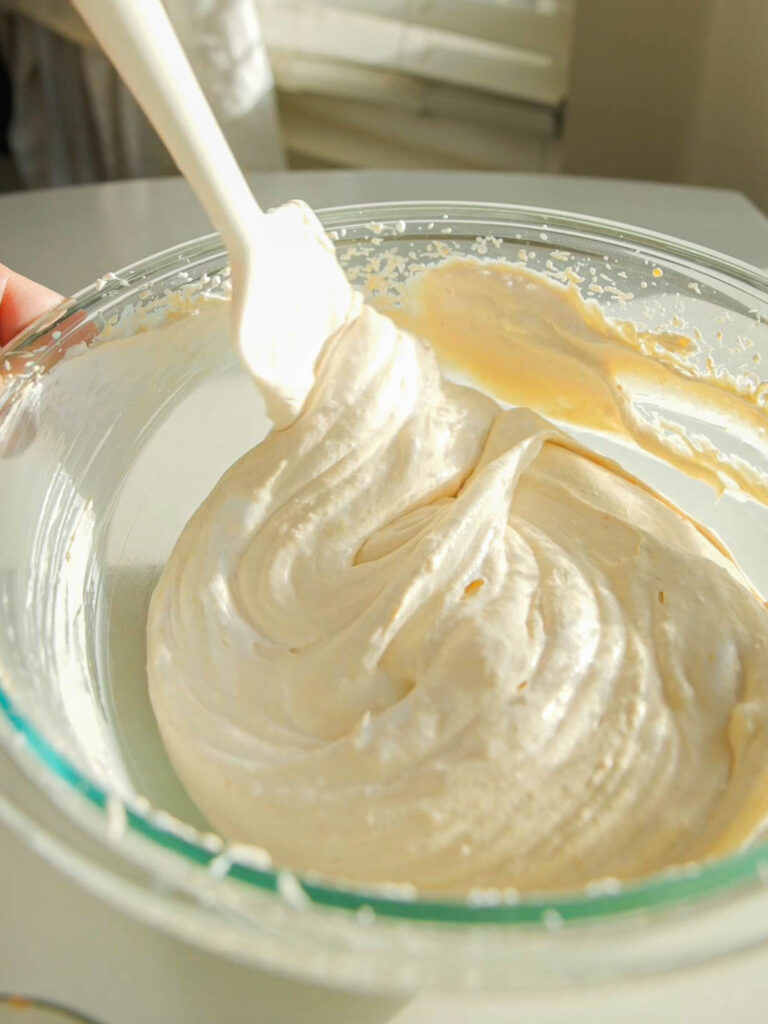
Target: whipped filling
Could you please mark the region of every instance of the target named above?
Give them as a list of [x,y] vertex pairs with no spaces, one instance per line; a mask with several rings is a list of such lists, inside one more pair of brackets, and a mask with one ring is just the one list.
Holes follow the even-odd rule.
[[[152,703],[168,753],[188,791],[212,824],[231,840],[261,845],[279,865],[352,881],[409,883],[425,891],[464,893],[474,888],[565,889],[608,877],[626,880],[736,849],[754,837],[768,813],[768,611],[722,546],[694,522],[616,465],[599,459],[528,408],[503,409],[487,395],[444,379],[432,346],[367,305],[334,277],[332,331],[320,353],[295,371],[275,357],[296,407],[296,380],[308,381],[298,414],[232,466],[191,519],[174,549],[152,599],[148,628],[148,669]],[[572,336],[576,299],[563,306],[561,285],[541,280],[534,300],[551,336]],[[281,339],[270,335],[257,340],[267,348]],[[324,248],[319,225],[304,213]],[[269,383],[279,398],[279,372]]]

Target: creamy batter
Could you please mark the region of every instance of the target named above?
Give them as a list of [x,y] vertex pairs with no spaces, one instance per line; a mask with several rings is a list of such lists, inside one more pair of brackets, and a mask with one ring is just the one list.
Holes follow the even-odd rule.
[[[465,892],[479,887],[537,889],[573,888],[607,877],[630,879],[735,849],[755,836],[768,813],[768,611],[720,544],[648,488],[581,447],[532,410],[502,408],[489,397],[443,378],[432,346],[336,286],[331,321],[338,324],[316,360],[312,351],[284,387],[294,397],[299,377],[308,381],[298,414],[232,467],[185,527],[153,596],[148,627],[150,694],[166,747],[193,799],[225,837],[265,847],[278,864],[359,882],[404,882],[430,891]],[[496,298],[481,309],[487,328],[468,360],[509,382],[521,368],[521,311],[538,315],[561,359],[575,337],[585,353],[602,322],[576,292],[524,271],[457,260],[424,276],[405,322],[462,361],[459,333],[484,280]],[[598,388],[598,363],[571,358]],[[604,416],[614,416],[608,375],[603,373]],[[522,307],[502,301],[514,288],[528,289]],[[454,308],[442,322],[437,311],[449,299]]]

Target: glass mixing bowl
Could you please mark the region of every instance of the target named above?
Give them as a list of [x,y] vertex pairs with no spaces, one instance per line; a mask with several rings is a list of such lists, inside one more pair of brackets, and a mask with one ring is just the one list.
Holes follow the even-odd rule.
[[[350,887],[269,867],[251,850],[223,845],[186,797],[164,753],[148,702],[144,667],[146,607],[157,575],[185,521],[222,472],[268,430],[259,401],[224,337],[178,353],[174,362],[152,360],[152,332],[119,341],[184,313],[181,304],[227,297],[226,258],[218,237],[210,236],[164,252],[102,278],[24,333],[0,361],[0,815],[44,855],[105,899],[216,953],[328,982],[380,990],[425,988],[547,989],[672,969],[754,946],[768,939],[768,847],[760,843],[726,859],[658,875],[641,883],[513,899],[485,892],[464,900],[418,899],[399,889]],[[768,356],[768,278],[747,265],[679,241],[604,221],[515,206],[418,203],[340,208],[320,212],[351,278],[391,302],[410,268],[439,261],[452,252],[520,260],[555,276],[570,266],[581,280],[579,287],[611,313],[659,328],[684,323],[700,331],[700,351],[765,398],[756,373],[760,358]],[[767,509],[713,493],[660,462],[607,437],[580,437],[620,461],[720,534],[764,594],[768,590]],[[725,448],[736,443],[721,427],[689,418],[687,424]],[[75,359],[78,352],[104,344],[103,359]],[[768,469],[767,451],[744,452],[758,468]]]

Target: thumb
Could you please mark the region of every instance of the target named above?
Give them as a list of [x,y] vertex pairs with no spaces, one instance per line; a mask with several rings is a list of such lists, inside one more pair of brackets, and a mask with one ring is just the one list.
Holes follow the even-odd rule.
[[47,288],[38,284],[0,264],[0,346],[7,344],[16,334],[38,317],[61,301],[61,296]]

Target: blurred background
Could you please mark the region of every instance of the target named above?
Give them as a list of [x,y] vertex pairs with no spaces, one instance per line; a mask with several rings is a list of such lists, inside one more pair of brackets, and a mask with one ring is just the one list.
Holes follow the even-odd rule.
[[[241,165],[247,170],[294,168],[417,168],[545,172],[719,185],[742,191],[768,213],[768,0],[166,0],[166,6]],[[67,0],[0,0],[0,191],[176,173],[171,160]]]

